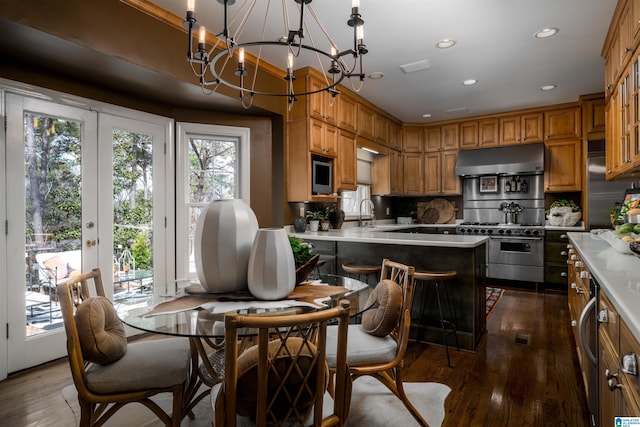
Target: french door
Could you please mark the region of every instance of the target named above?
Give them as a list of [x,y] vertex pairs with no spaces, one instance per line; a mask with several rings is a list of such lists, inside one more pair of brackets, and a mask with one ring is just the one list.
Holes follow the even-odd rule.
[[101,268],[107,297],[114,299],[135,296],[141,303],[166,292],[167,275],[166,249],[166,200],[164,196],[166,175],[165,147],[169,138],[170,120],[158,118],[155,123],[87,109],[8,92],[5,97],[7,124],[5,145],[6,261],[7,267],[1,292],[6,292],[7,356],[0,370],[0,379],[10,373],[66,355],[66,339],[56,296],[56,286],[81,271],[86,271],[97,266]]

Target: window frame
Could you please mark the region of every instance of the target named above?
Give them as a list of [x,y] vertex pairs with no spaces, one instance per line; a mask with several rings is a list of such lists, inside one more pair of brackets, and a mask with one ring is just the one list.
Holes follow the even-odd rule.
[[177,122],[176,127],[176,228],[175,232],[176,262],[176,276],[178,280],[195,278],[196,274],[189,271],[189,233],[182,232],[189,229],[189,207],[197,205],[189,202],[189,137],[196,136],[208,138],[226,137],[238,140],[238,164],[239,170],[237,174],[239,181],[236,188],[236,198],[241,199],[250,206],[250,128],[205,124]]

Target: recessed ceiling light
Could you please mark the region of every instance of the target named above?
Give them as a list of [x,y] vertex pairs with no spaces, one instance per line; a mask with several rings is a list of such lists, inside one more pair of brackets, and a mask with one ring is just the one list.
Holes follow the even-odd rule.
[[423,116],[421,117],[426,118],[430,118],[432,115],[429,113],[425,113],[421,115]]
[[380,79],[384,77],[384,74],[381,72],[372,72],[367,75],[368,78],[373,80]]
[[456,44],[456,41],[452,39],[443,39],[437,42],[436,42],[435,46],[440,49],[444,49],[452,47]]
[[556,85],[545,85],[540,87],[540,90],[544,91],[548,91],[552,90],[556,88]]
[[463,85],[468,86],[476,84],[478,81],[475,79],[467,79],[462,82]]
[[544,28],[544,29],[537,31],[534,35],[535,37],[540,39],[547,38],[553,36],[559,32],[559,28]]

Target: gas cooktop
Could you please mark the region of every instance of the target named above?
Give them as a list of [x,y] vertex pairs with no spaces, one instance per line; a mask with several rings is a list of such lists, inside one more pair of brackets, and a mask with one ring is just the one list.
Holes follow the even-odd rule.
[[502,236],[544,236],[544,226],[540,223],[513,224],[509,224],[494,222],[461,222],[456,228],[456,234],[479,234],[492,235],[497,237]]

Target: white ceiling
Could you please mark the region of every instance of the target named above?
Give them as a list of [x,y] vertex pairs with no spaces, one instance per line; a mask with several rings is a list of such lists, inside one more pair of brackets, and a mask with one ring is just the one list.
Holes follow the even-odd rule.
[[[360,10],[365,23],[365,40],[369,53],[364,57],[366,73],[383,72],[384,78],[377,80],[367,79],[360,94],[365,98],[402,121],[419,123],[466,117],[525,108],[577,101],[580,95],[602,92],[604,84],[604,62],[600,54],[616,4],[614,0],[360,0]],[[352,33],[346,22],[351,11],[351,0],[315,0],[310,4],[341,50],[351,48]],[[217,0],[196,0],[196,19],[212,34],[222,30],[222,7]],[[151,0],[156,4],[181,17],[185,16],[186,0]],[[399,66],[427,59],[432,68],[408,74],[404,73]],[[560,33],[548,39],[535,39],[534,32],[547,27],[557,27]],[[281,17],[271,18],[267,27],[281,35],[283,26]],[[453,48],[442,50],[435,47],[437,41],[445,38],[454,39],[457,43]],[[249,31],[259,32],[261,24],[248,25],[241,41],[260,38],[259,34],[250,37]],[[305,42],[322,40],[310,29]],[[479,81],[475,86],[463,86],[461,81],[472,78]],[[539,90],[542,85],[557,85],[556,89],[547,92]],[[245,0],[238,0],[230,9],[232,14]],[[296,5],[293,0],[286,0],[291,11]],[[296,60],[295,68],[309,65]],[[429,120],[421,117],[425,112],[433,115]],[[285,68],[273,59],[272,63],[280,68]],[[273,0],[274,5],[279,7],[280,2]]]

